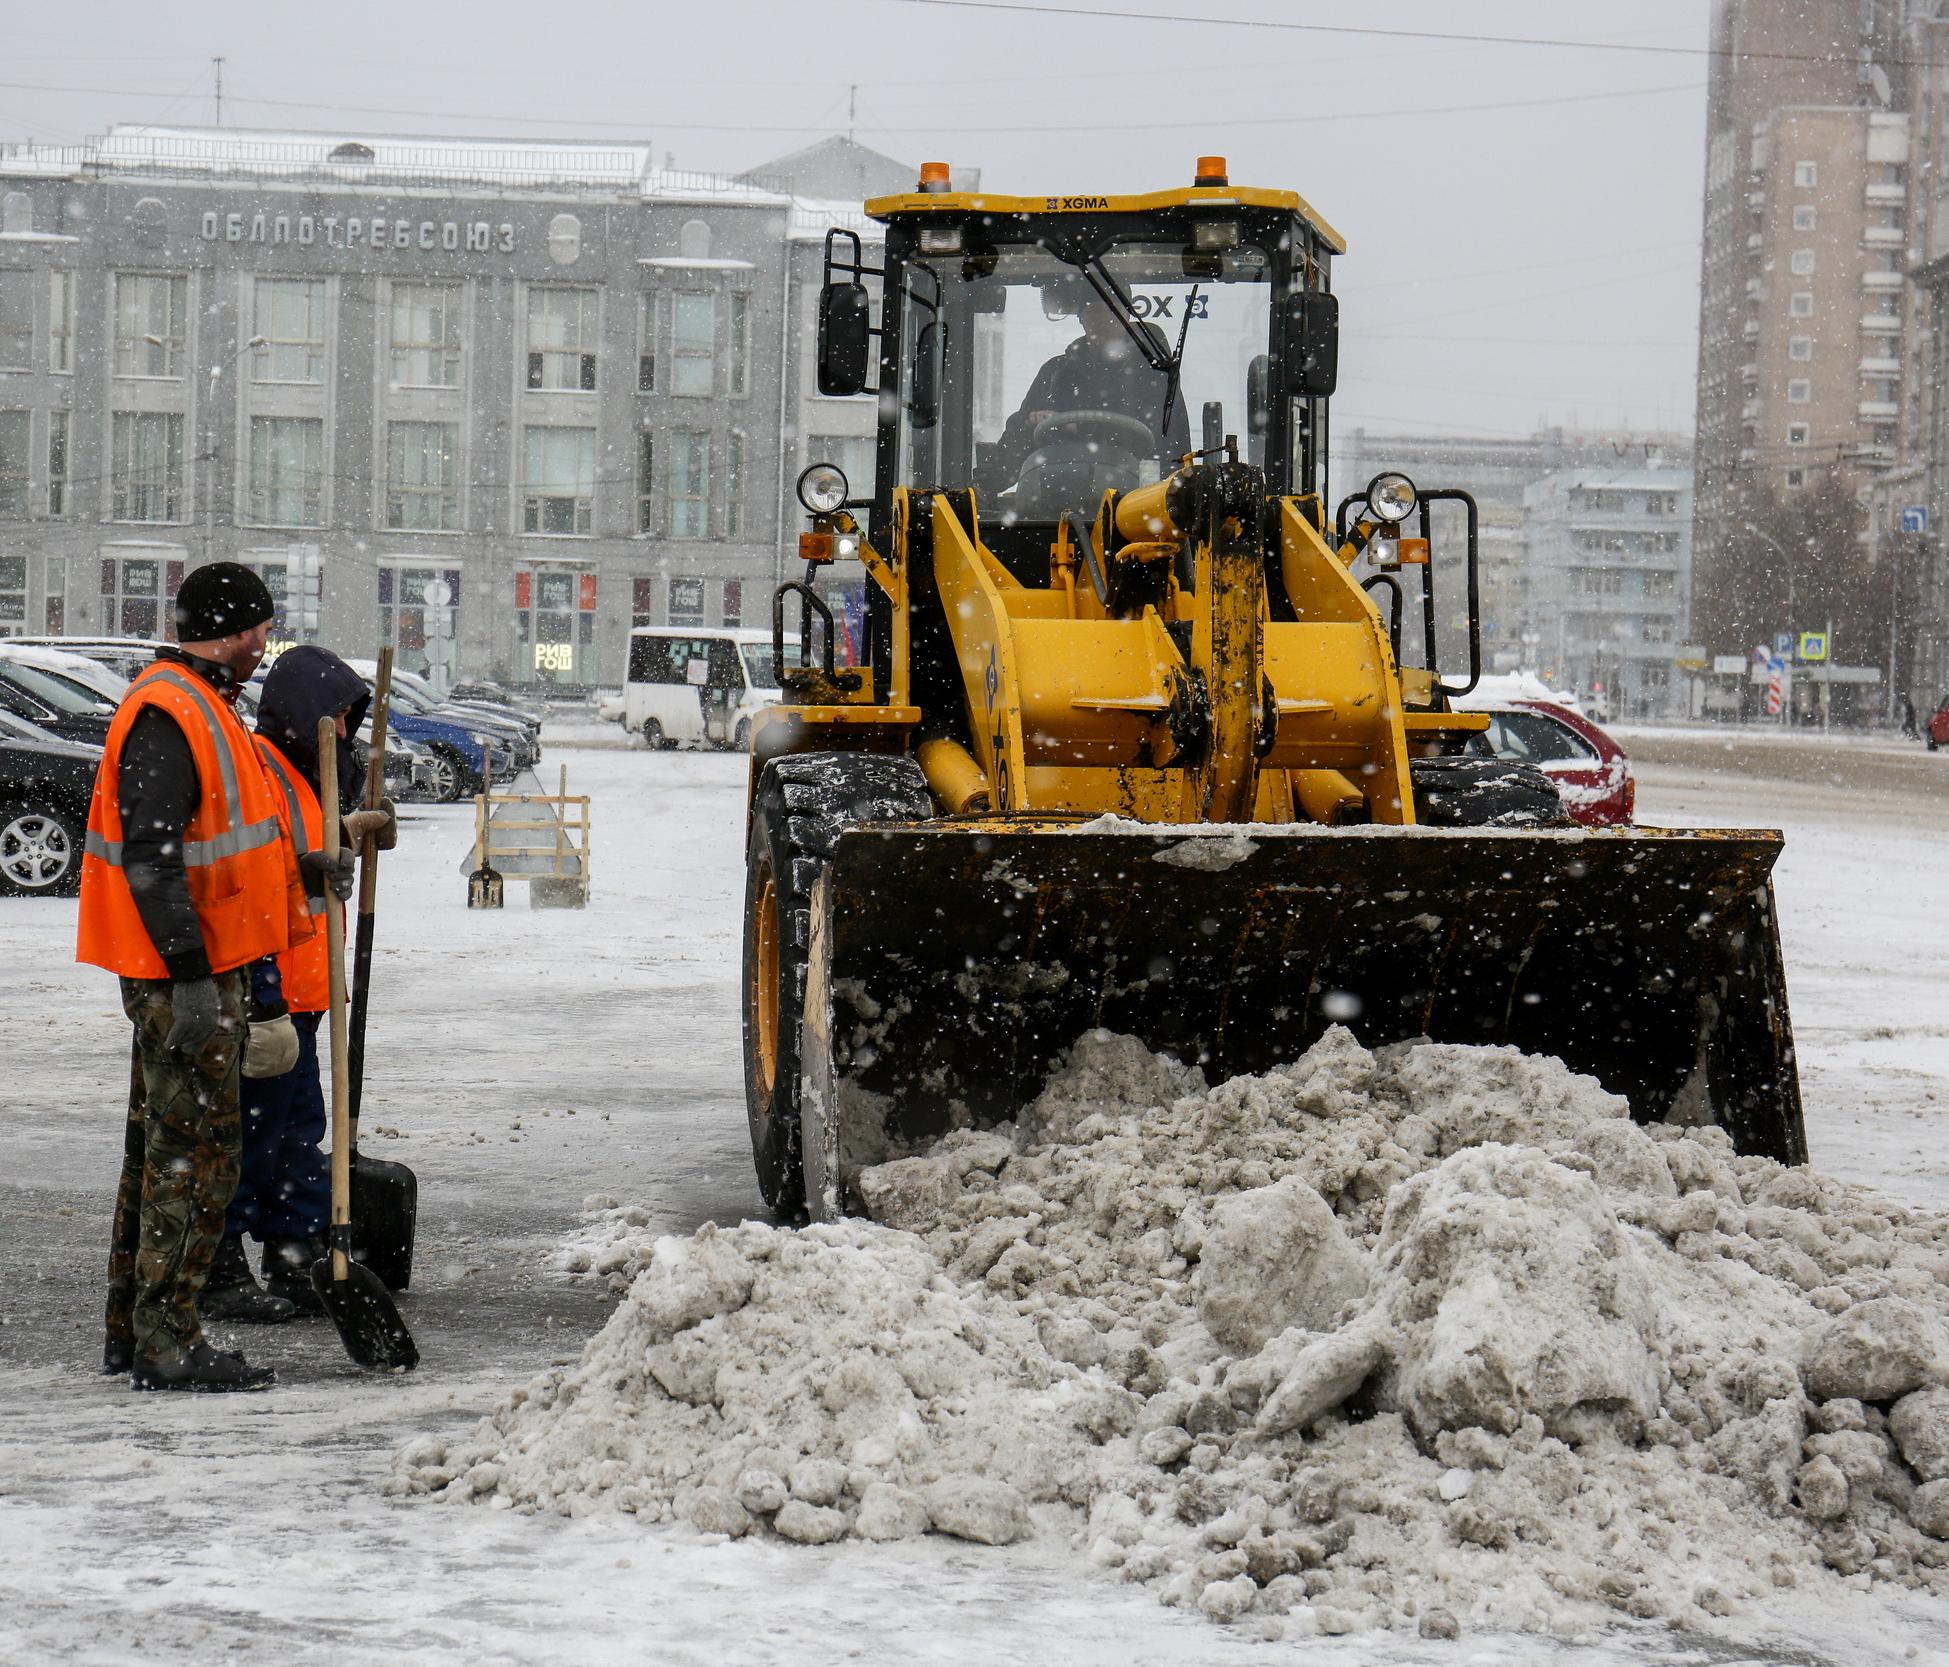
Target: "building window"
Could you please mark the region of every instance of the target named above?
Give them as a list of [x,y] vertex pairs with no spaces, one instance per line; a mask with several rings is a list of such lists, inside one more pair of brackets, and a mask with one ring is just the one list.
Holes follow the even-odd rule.
[[405,530],[452,531],[460,528],[458,480],[458,426],[444,422],[392,422],[388,426],[386,527]]
[[588,391],[596,388],[598,317],[598,293],[592,289],[539,287],[529,290],[526,374],[526,386],[533,391]]
[[293,636],[288,607],[289,595],[290,563],[283,555],[274,553],[270,559],[258,560],[242,557],[238,563],[259,576],[264,581],[273,601],[272,636],[283,641]]
[[632,580],[631,629],[654,624],[654,601],[655,579],[646,577],[637,577]]
[[34,309],[34,274],[26,271],[0,271],[0,370],[28,370],[33,368]]
[[117,413],[112,418],[111,473],[111,518],[118,521],[147,522],[175,522],[181,518],[182,416],[172,413]]
[[1804,404],[1811,402],[1811,383],[1805,379],[1793,379],[1787,383],[1787,398],[1789,403]]
[[58,518],[66,513],[66,492],[68,483],[70,415],[66,410],[53,410],[49,414],[47,465],[47,513]]
[[1793,423],[1788,425],[1787,432],[1787,444],[1797,446],[1809,444],[1810,425],[1806,423]]
[[674,297],[673,348],[670,393],[681,396],[707,396],[714,393],[715,297],[708,293],[680,293]]
[[815,435],[809,440],[806,463],[825,462],[837,465],[846,476],[850,496],[856,498],[872,497],[875,471],[875,440],[873,436]]
[[707,432],[681,431],[671,434],[668,487],[670,502],[668,531],[671,538],[703,539],[709,534],[709,463],[710,437]]
[[250,424],[249,519],[257,525],[308,527],[322,526],[323,422],[315,418],[252,417]]
[[29,456],[30,448],[31,414],[28,410],[0,411],[0,518],[23,519],[27,517],[31,472]]
[[526,473],[524,479],[524,530],[529,533],[549,535],[587,535],[592,529],[595,463],[595,432],[592,428],[530,427],[525,430]]
[[182,375],[186,314],[186,279],[180,276],[122,273],[115,276],[115,327],[114,362],[116,376],[178,379]]
[[569,568],[538,568],[516,572],[517,635],[523,661],[531,667],[536,682],[585,683],[593,682],[593,653],[597,582],[596,574]]
[[1790,255],[1790,270],[1795,275],[1802,276],[1811,275],[1815,269],[1815,251],[1811,249],[1795,249]]
[[50,272],[50,306],[49,371],[59,374],[72,373],[75,308],[75,282],[73,273],[61,270]]
[[27,623],[27,558],[23,555],[0,555],[0,637],[22,634]]
[[161,560],[151,557],[103,558],[101,562],[101,588],[104,630],[130,636],[155,639],[162,636],[163,608],[174,599],[184,576],[184,563],[180,560]]
[[252,378],[259,383],[321,384],[324,380],[326,287],[323,280],[257,279],[254,284],[253,335],[263,341],[254,351]]
[[1784,470],[1784,487],[1789,490],[1800,490],[1805,484],[1805,469],[1798,467],[1794,467]]
[[701,625],[704,621],[704,580],[696,577],[674,577],[670,580],[667,622],[673,625]]
[[66,596],[66,557],[48,554],[44,563],[44,612],[43,629],[47,634],[60,635],[66,632],[65,606]]
[[1789,359],[1798,362],[1810,362],[1813,356],[1813,338],[1804,336],[1796,336],[1789,339]]
[[1814,312],[1814,297],[1811,291],[1796,291],[1790,295],[1790,316],[1797,318],[1812,317]]
[[725,476],[726,494],[725,533],[728,538],[739,539],[745,535],[745,435],[733,430],[727,437]]
[[1796,231],[1813,231],[1816,225],[1816,207],[1811,204],[1794,205],[1792,212],[1792,228]]
[[[461,570],[417,566],[381,566],[377,573],[379,642],[394,646],[400,665],[425,676],[431,669],[426,653],[429,612],[438,609],[436,618],[450,621],[457,617],[461,594]],[[429,588],[444,584],[445,589],[431,588],[432,597],[446,597],[444,604],[429,600]]]
[[462,302],[460,286],[400,283],[391,288],[390,380],[395,387],[457,387],[460,379]]
[[656,385],[656,309],[654,292],[643,292],[638,298],[638,392],[653,392]]
[[653,515],[654,505],[654,439],[652,433],[639,433],[637,453],[637,506],[636,529],[639,533],[648,534],[654,531]]
[[744,293],[735,293],[728,298],[729,364],[729,394],[740,398],[748,393],[750,317],[750,296]]
[[1818,185],[1818,174],[1817,163],[1813,161],[1797,161],[1794,166],[1793,180],[1795,188],[1812,188]]
[[727,628],[736,628],[742,625],[742,580],[728,579],[722,582],[722,625]]

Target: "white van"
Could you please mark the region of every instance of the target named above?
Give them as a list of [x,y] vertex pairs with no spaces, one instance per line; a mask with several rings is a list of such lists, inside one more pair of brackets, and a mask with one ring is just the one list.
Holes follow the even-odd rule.
[[751,721],[758,711],[781,700],[771,632],[757,629],[651,626],[631,630],[623,722],[626,730],[643,735],[645,746],[704,745],[745,750],[749,748]]

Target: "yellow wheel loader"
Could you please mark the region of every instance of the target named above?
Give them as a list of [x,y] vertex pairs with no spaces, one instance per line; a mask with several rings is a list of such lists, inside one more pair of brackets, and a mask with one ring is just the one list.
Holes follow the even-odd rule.
[[1482,718],[1453,708],[1480,675],[1474,501],[1388,473],[1337,506],[1325,497],[1329,405],[1337,364],[1336,233],[1295,193],[1235,187],[1208,157],[1189,188],[1132,196],[999,197],[953,191],[944,166],[926,165],[916,191],[866,204],[886,232],[878,267],[852,232],[829,233],[818,312],[820,392],[878,399],[875,481],[860,497],[838,469],[816,461],[800,478],[805,578],[780,587],[772,616],[785,697],[752,732],[745,960],[747,1100],[760,1189],[774,1211],[823,1219],[856,1207],[859,1169],[1016,1114],[1077,1036],[1096,1026],[1132,1034],[1220,1079],[1289,1061],[1337,1021],[1371,1045],[1423,1037],[1552,1053],[1628,1098],[1639,1119],[1721,1123],[1742,1151],[1804,1162],[1804,1138],[1771,886],[1777,832],[1572,828],[1545,777],[1486,755]]

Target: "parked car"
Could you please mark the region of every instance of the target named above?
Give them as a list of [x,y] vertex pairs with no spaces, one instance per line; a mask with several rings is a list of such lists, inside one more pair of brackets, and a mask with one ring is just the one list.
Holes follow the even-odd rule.
[[[389,720],[387,728],[387,751],[385,765],[386,794],[396,800],[435,798],[436,774],[432,761],[423,749],[406,740]],[[262,667],[238,693],[237,710],[247,729],[255,730],[257,709],[266,669]],[[364,730],[353,742],[360,769],[364,770],[368,740]]]
[[61,673],[46,669],[0,654],[0,708],[64,740],[100,747],[104,743],[117,705],[97,691]]
[[771,632],[753,629],[660,626],[631,630],[623,722],[626,730],[642,735],[645,746],[702,745],[748,750],[752,720],[759,711],[781,699]]
[[453,684],[447,693],[450,700],[468,702],[506,710],[539,728],[545,717],[543,709],[534,703],[517,696],[500,685],[487,680],[472,680]]
[[525,744],[519,749],[518,764],[523,767],[537,763],[541,755],[539,740],[541,721],[540,715],[527,716],[495,703],[461,697],[453,690],[442,696],[428,680],[418,674],[395,668],[394,688],[430,704],[432,709],[470,713],[491,721],[519,736]]
[[1943,702],[1927,721],[1924,727],[1925,745],[1930,752],[1949,744],[1949,696],[1945,696]]
[[1471,750],[1538,767],[1555,782],[1567,813],[1577,823],[1590,826],[1629,825],[1635,817],[1635,781],[1626,754],[1614,739],[1587,717],[1551,702],[1539,700],[1489,701],[1463,700],[1457,704],[1489,714],[1490,728],[1471,745]]
[[73,895],[79,888],[82,853],[93,783],[102,748],[65,740],[6,711],[0,711],[0,895]]
[[0,639],[0,657],[57,674],[67,681],[80,684],[112,704],[118,704],[126,692],[130,679],[98,659],[60,649],[23,643],[16,639]]
[[35,636],[10,638],[9,645],[45,648],[81,656],[96,661],[127,681],[132,679],[154,659],[156,649],[163,645],[159,640],[111,636],[93,637]]
[[[515,775],[516,734],[479,715],[457,709],[443,710],[431,705],[408,686],[395,683],[389,708],[389,732],[397,732],[426,753],[429,771],[426,795],[438,802],[452,802],[482,791],[491,750],[493,777],[498,781]],[[369,681],[376,676],[376,662],[353,660],[347,662]]]

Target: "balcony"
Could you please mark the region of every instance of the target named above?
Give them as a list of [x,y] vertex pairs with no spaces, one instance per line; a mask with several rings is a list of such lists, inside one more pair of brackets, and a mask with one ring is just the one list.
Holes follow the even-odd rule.
[[1865,201],[1871,205],[1904,205],[1906,200],[1906,186],[1898,183],[1870,183],[1865,188]]
[[1741,413],[1741,421],[1757,421],[1762,412],[1763,406],[1762,401],[1756,398],[1745,402],[1742,406]]
[[1873,292],[1899,291],[1905,288],[1907,281],[1903,273],[1872,270],[1861,273],[1860,288]]
[[1898,314],[1872,314],[1861,317],[1860,328],[1865,333],[1895,335],[1901,335],[1903,328],[1903,318]]
[[1865,421],[1893,421],[1899,418],[1900,410],[1899,404],[1893,402],[1863,401],[1857,406],[1858,416]]
[[1755,339],[1760,334],[1761,325],[1758,319],[1748,318],[1743,325],[1742,334],[1748,341]]
[[1765,290],[1764,280],[1760,278],[1748,278],[1743,286],[1746,297],[1756,299],[1764,296]]
[[1881,248],[1896,248],[1905,246],[1907,238],[1905,229],[1897,227],[1868,227],[1863,230],[1861,241],[1866,247]]
[[1901,361],[1896,358],[1865,357],[1859,361],[1858,371],[1863,376],[1895,377],[1901,374]]
[[1746,242],[1746,249],[1750,252],[1757,252],[1764,244],[1763,233],[1755,232],[1748,235]]

